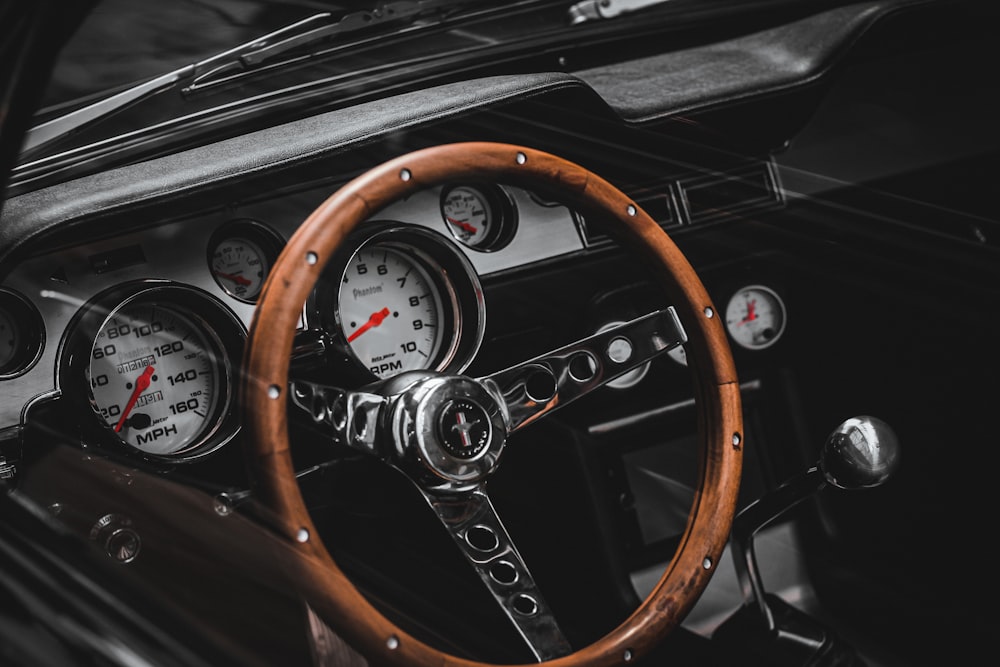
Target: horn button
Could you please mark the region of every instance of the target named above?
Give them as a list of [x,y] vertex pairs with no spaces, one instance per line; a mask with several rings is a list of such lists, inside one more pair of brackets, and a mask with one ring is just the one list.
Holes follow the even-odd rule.
[[506,419],[502,400],[479,382],[463,376],[435,376],[420,380],[404,391],[395,402],[392,412],[391,427],[396,448],[396,461],[424,488],[431,491],[453,492],[473,488],[495,470],[505,443]]

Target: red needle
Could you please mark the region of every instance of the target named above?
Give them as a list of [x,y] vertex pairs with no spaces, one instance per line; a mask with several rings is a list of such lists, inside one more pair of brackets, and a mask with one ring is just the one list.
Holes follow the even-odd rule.
[[151,365],[146,367],[142,374],[136,380],[133,392],[117,424],[114,429],[116,433],[120,431],[139,397],[149,386],[151,377],[155,368]]
[[747,314],[741,321],[739,325],[755,320],[757,317],[755,310],[756,300],[750,300],[747,304]]
[[242,276],[234,274],[225,273],[220,271],[215,271],[216,275],[230,280],[234,282],[239,285],[245,286],[249,286],[252,282],[250,280]]
[[385,318],[389,316],[390,312],[388,308],[384,307],[383,309],[372,314],[368,320],[354,331],[347,339],[347,342],[350,343],[362,334],[373,327],[379,326]]
[[449,222],[463,230],[473,234],[477,232],[477,228],[470,224],[466,222],[454,219],[446,216],[446,218]]

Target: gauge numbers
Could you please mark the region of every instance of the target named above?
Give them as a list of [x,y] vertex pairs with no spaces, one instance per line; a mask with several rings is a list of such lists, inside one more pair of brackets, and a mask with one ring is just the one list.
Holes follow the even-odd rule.
[[[444,336],[445,302],[423,263],[416,256],[386,245],[363,246],[352,258],[344,271],[339,290],[339,313],[341,330],[352,352],[371,373],[380,378],[386,378],[408,370],[434,368],[441,358]],[[454,302],[449,298],[449,308],[454,308]]]
[[762,285],[751,285],[738,290],[730,299],[726,308],[726,327],[735,342],[746,349],[757,350],[766,348],[776,343],[784,331],[786,320],[786,313],[784,303],[775,291]]
[[147,454],[156,455],[174,455],[199,444],[213,429],[222,410],[220,395],[228,381],[228,367],[217,338],[193,318],[170,307],[154,303],[132,302],[121,307],[106,320],[98,332],[92,347],[88,376],[94,405],[104,422],[126,443]]

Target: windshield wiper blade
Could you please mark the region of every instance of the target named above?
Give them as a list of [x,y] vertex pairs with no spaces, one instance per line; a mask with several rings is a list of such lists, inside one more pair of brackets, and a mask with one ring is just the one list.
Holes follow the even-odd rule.
[[35,126],[28,131],[21,149],[23,155],[55,140],[68,135],[91,123],[164,89],[175,87],[182,81],[187,82],[182,91],[186,93],[259,67],[278,56],[312,44],[327,41],[339,35],[371,31],[386,25],[410,22],[437,12],[443,22],[453,11],[470,5],[481,4],[486,0],[469,0],[463,3],[452,0],[400,0],[381,4],[374,9],[347,13],[334,21],[332,13],[316,14],[231,49],[149,80],[71,112]]

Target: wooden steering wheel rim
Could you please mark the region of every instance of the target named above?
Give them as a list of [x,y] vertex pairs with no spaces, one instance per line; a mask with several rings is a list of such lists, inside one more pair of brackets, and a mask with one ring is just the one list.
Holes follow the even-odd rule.
[[311,609],[373,664],[480,667],[487,665],[441,652],[401,630],[378,612],[342,573],[319,538],[299,490],[289,448],[286,397],[292,343],[302,310],[327,261],[353,228],[390,203],[425,188],[453,181],[484,180],[542,190],[593,219],[605,219],[619,229],[619,239],[649,262],[688,333],[687,360],[694,373],[698,420],[699,480],[688,522],[676,553],[654,590],[629,618],[595,643],[546,664],[557,667],[621,664],[644,654],[683,620],[705,588],[723,553],[734,515],[742,463],[742,419],[738,381],[721,318],[692,267],[666,233],[651,218],[614,186],[582,167],[547,153],[508,144],[473,142],[429,147],[389,161],[348,182],[315,210],[290,239],[263,288],[249,332],[242,385],[247,448],[255,483],[255,495],[271,513],[275,526],[302,557],[296,559],[302,596]]

